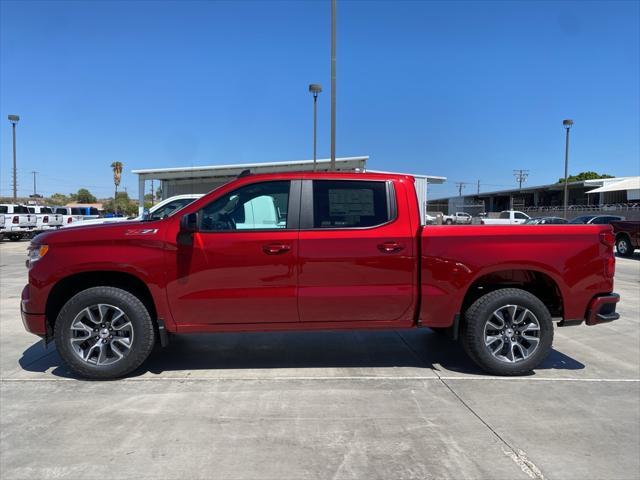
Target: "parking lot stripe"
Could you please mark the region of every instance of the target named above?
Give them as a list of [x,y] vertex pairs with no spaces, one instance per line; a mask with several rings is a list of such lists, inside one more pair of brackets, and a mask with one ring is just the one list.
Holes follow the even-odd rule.
[[[166,381],[186,382],[225,381],[324,381],[338,380],[343,381],[355,381],[359,380],[376,381],[440,381],[444,380],[455,381],[508,381],[531,382],[559,382],[630,383],[640,383],[640,379],[610,378],[601,379],[597,378],[551,378],[529,377],[492,377],[488,376],[470,377],[443,376],[439,377],[424,376],[307,376],[282,376],[278,377],[147,377],[125,378],[117,381],[122,382],[143,382]],[[0,378],[0,382],[4,383],[35,382],[71,382],[86,381],[73,378]]]

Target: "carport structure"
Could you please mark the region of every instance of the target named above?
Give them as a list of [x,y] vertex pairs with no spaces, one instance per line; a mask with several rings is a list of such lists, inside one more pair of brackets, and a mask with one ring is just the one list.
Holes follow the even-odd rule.
[[[160,182],[163,199],[176,195],[206,193],[236,178],[243,172],[248,170],[251,174],[287,172],[314,171],[314,160],[298,160],[293,161],[202,166],[133,170],[132,173],[138,174],[138,184],[139,214],[142,215],[147,181],[156,180]],[[427,192],[427,185],[444,183],[445,177],[411,174],[416,178],[416,187],[422,219],[425,219]],[[367,171],[366,166],[369,156],[336,158],[336,171],[350,172],[361,171]],[[315,171],[330,171],[330,159],[317,159],[315,167]]]

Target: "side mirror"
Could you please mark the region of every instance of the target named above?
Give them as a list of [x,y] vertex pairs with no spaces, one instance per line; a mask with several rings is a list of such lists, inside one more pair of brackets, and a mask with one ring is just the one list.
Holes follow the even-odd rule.
[[180,225],[180,232],[190,234],[197,232],[198,228],[198,217],[196,213],[192,213],[185,215],[181,218]]

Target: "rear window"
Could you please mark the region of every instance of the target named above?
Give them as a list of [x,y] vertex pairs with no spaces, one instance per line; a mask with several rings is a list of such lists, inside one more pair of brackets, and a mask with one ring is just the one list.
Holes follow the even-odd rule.
[[0,206],[0,213],[8,213],[8,207],[6,206]]
[[99,215],[99,213],[98,209],[94,207],[90,207],[89,210],[89,215],[95,216],[93,215]]
[[25,206],[15,206],[14,209],[14,213],[25,214],[26,214],[30,213],[28,208]]
[[57,214],[67,215],[67,209],[65,208],[56,208],[55,211],[56,215]]
[[502,219],[510,219],[510,212],[506,211],[502,211],[504,212],[501,212],[499,218]]
[[28,208],[28,212],[31,213],[36,213],[35,210],[35,208],[33,207],[26,207]]
[[85,209],[83,208],[77,208],[73,207],[75,208],[71,208],[72,215],[85,215]]
[[53,213],[51,208],[47,207],[43,207],[40,209],[40,213],[44,213],[49,214]]
[[575,224],[584,224],[588,223],[591,219],[595,218],[595,216],[580,216],[571,220],[570,223]]
[[517,212],[514,214],[516,219],[528,219],[528,218],[525,214],[518,212]]
[[380,181],[315,180],[313,184],[314,218],[314,228],[347,228],[370,227],[386,223],[391,219],[388,202],[386,182]]

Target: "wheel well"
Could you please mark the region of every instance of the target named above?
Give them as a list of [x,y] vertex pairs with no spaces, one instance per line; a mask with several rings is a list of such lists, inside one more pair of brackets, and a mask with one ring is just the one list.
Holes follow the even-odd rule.
[[504,271],[492,272],[477,279],[470,287],[467,292],[463,301],[461,312],[463,313],[479,298],[489,292],[503,288],[518,288],[529,292],[539,298],[547,307],[553,317],[562,317],[563,313],[563,305],[561,292],[556,282],[549,276],[543,273],[532,270],[506,270]]
[[620,232],[618,233],[617,233],[615,238],[616,242],[621,238],[627,238],[629,241],[630,243],[630,237],[628,233],[626,232]]
[[108,271],[95,271],[77,274],[65,278],[57,283],[53,288],[48,296],[45,313],[50,331],[53,332],[53,328],[58,315],[63,306],[69,299],[81,291],[94,287],[101,286],[109,286],[119,288],[127,291],[131,293],[141,300],[147,309],[155,324],[157,315],[153,299],[149,290],[145,283],[137,277],[128,273]]

